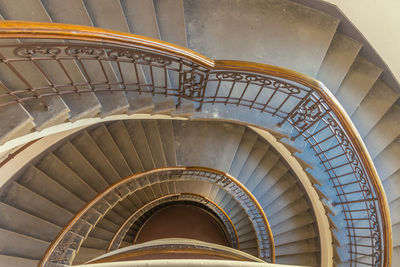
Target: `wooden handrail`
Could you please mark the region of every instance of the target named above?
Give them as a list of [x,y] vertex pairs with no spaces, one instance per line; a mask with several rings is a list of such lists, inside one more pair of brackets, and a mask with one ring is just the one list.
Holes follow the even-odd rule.
[[[242,189],[247,198],[250,198],[251,202],[257,210],[263,221],[263,225],[266,229],[267,235],[268,235],[269,257],[273,264],[275,261],[275,249],[272,231],[264,211],[258,202],[247,188],[242,185],[239,181],[230,175],[224,172],[210,168],[193,166],[191,167],[165,167],[142,172],[123,179],[110,186],[100,193],[82,208],[59,233],[47,249],[38,265],[42,267],[46,267],[56,248],[63,250],[62,246],[58,247],[65,237],[69,234],[71,230],[82,218],[89,211],[98,203],[106,197],[110,193],[129,182],[139,179],[148,177],[152,175],[164,174],[170,172],[179,172],[184,175],[189,175],[195,177],[197,176],[205,178],[205,174],[212,174],[213,179],[222,178],[226,179],[226,182],[232,183],[236,186]],[[219,179],[215,183],[219,184]],[[252,223],[256,225],[257,221]],[[132,193],[132,192],[125,194],[128,195]],[[260,239],[258,242],[262,242]]]
[[190,61],[204,67],[209,70],[224,70],[237,71],[269,75],[279,78],[289,80],[309,88],[318,94],[329,107],[337,119],[340,125],[344,130],[361,161],[361,165],[365,170],[375,192],[379,206],[379,210],[381,221],[384,254],[383,259],[383,266],[390,266],[391,262],[392,244],[392,233],[390,216],[388,204],[383,187],[371,158],[361,138],[346,112],[337,100],[323,84],[318,81],[303,74],[283,68],[258,63],[238,61],[214,60],[208,58],[196,52],[189,49],[162,41],[146,37],[125,33],[115,31],[83,26],[49,23],[43,23],[16,21],[4,21],[0,23],[0,38],[62,39],[87,41],[104,43],[133,48],[141,48],[151,51],[179,57]]
[[[211,200],[203,196],[197,194],[191,193],[176,193],[172,194],[169,194],[156,199],[151,201],[140,208],[130,215],[119,228],[114,234],[106,250],[108,253],[111,249],[120,232],[131,227],[135,222],[130,223],[130,220],[138,214],[148,211],[147,209],[155,203],[162,204],[178,200],[178,201],[191,199],[191,196],[200,198],[210,203],[218,209],[218,211],[222,213],[224,217],[228,220],[230,228],[233,230],[234,238],[236,241],[235,248],[240,249],[238,241],[239,240],[237,232],[232,221],[226,212],[217,204]],[[184,198],[188,196],[190,198]]]

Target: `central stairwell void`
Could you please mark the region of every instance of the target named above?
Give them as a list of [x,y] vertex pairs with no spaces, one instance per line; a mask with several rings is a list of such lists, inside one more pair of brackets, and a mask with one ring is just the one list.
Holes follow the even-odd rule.
[[276,264],[302,266],[365,266],[388,267],[400,259],[399,174],[399,89],[378,57],[345,19],[326,6],[309,1],[263,0],[152,0],[21,0],[18,6],[12,1],[0,0],[0,150],[3,154],[0,171],[0,266],[150,266],[267,266]]

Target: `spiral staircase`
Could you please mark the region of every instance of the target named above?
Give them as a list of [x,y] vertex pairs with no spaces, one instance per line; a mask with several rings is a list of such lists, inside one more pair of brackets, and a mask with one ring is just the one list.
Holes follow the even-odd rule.
[[[99,264],[120,255],[144,255],[147,249],[199,249],[203,245],[212,256],[257,264],[264,262],[302,266],[390,266],[400,260],[400,189],[399,102],[400,87],[391,77],[390,72],[358,34],[350,37],[349,23],[311,1],[242,0],[238,1],[145,0],[22,0],[17,2],[0,0],[0,15],[3,21],[0,25],[0,141],[4,149],[0,195],[0,266],[58,266]],[[223,248],[198,241],[160,239],[145,243],[136,242],[145,226],[162,211],[178,205],[190,206],[209,214],[219,226],[227,241]],[[210,242],[207,236],[165,235],[161,238],[189,238]],[[124,192],[132,179],[135,188]]]

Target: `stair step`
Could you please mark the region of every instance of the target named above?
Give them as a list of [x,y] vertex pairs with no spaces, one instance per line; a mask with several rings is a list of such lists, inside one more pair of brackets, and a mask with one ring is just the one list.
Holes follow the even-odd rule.
[[98,227],[94,227],[91,231],[89,235],[92,237],[104,240],[111,240],[113,238],[114,234],[114,233],[105,229]]
[[296,242],[279,246],[276,246],[276,256],[283,256],[299,254],[305,254],[319,251],[319,248],[317,243],[315,239],[310,239],[306,240],[298,241]]
[[0,228],[10,231],[14,232],[48,242],[52,242],[57,235],[61,229],[61,227],[57,226],[42,219],[6,204],[0,202],[0,212],[3,216],[0,216]]
[[0,234],[3,240],[7,240],[6,244],[1,244],[0,249],[0,254],[5,255],[16,257],[21,257],[30,259],[35,260],[40,260],[45,252],[50,243],[20,234],[2,229],[0,229]]
[[309,212],[304,212],[300,214],[290,218],[282,222],[278,225],[277,226],[272,228],[272,229],[274,236],[292,230],[302,227],[309,224],[313,223],[315,219],[311,215]]
[[376,169],[378,172],[382,181],[389,177],[399,169],[400,164],[398,155],[400,155],[400,137],[398,137],[374,159],[374,162]]
[[33,121],[34,119],[22,105],[18,104],[12,104],[12,105],[1,108],[0,117],[0,122],[2,126],[0,129],[0,144],[3,144],[10,139],[15,138],[30,132],[30,131],[35,125]]
[[162,144],[166,162],[167,167],[168,166],[177,166],[177,162],[176,155],[174,139],[174,131],[172,121],[168,120],[158,120],[157,122],[159,130],[161,140],[161,144]]
[[317,253],[309,253],[305,254],[301,254],[285,256],[277,256],[276,259],[276,263],[281,264],[293,265],[308,266],[318,266],[319,262]]
[[365,144],[370,154],[373,159],[381,152],[399,135],[400,129],[400,115],[399,117],[400,107],[395,104],[389,109],[386,113],[374,127],[364,138]]
[[[175,137],[175,145],[177,160],[178,164],[184,166],[205,166],[219,170],[224,171],[228,170],[238,146],[244,131],[244,127],[236,127],[231,124],[227,123],[192,121],[189,122],[177,120],[173,122]],[[224,139],[224,142],[219,141]]]
[[351,118],[358,131],[363,139],[368,133],[379,121],[399,97],[399,93],[395,91],[388,86],[380,80],[378,80],[371,89],[361,103],[359,108],[354,113]]
[[282,222],[293,217],[310,209],[309,203],[303,198],[300,198],[290,205],[279,211],[275,213],[274,213],[272,217],[271,215],[269,221],[271,228],[279,228],[281,222]]
[[332,40],[329,48],[327,52],[317,75],[316,78],[320,81],[334,94],[336,93],[349,70],[362,46],[360,43],[349,37],[343,34],[336,32]]
[[[339,21],[334,18],[320,12],[292,2],[261,1],[257,1],[250,4],[246,1],[217,1],[204,1],[184,0],[185,19],[188,36],[188,47],[211,58],[228,59],[234,55],[237,60],[260,62],[292,69],[311,76],[315,77],[329,47],[331,41],[336,31]],[[302,31],[298,30],[293,24],[302,25]],[[274,36],[273,41],[270,36]]]
[[134,173],[136,173],[144,171],[143,164],[142,166],[141,160],[132,142],[128,132],[123,121],[118,121],[107,125],[107,128],[111,135],[118,148],[126,161],[130,169]]
[[139,157],[144,168],[145,171],[150,170],[155,168],[155,166],[150,149],[149,145],[147,142],[146,136],[142,125],[140,121],[132,120],[125,120],[124,123],[129,134],[131,138],[133,144]]
[[342,105],[350,117],[355,111],[361,102],[368,92],[373,86],[379,77],[383,70],[381,69],[361,56],[357,56],[353,64],[347,74],[336,94],[336,97]]
[[230,167],[229,172],[232,176],[237,177],[239,176],[240,171],[245,163],[247,158],[248,158],[257,140],[257,135],[252,132],[248,130],[245,130],[237,150],[233,159]]
[[284,178],[279,180],[276,184],[275,184],[267,191],[266,192],[262,199],[259,199],[259,203],[263,206],[265,207],[269,205],[276,199],[285,192],[292,186],[296,183],[296,180],[291,173],[286,173]]
[[[74,172],[67,166],[57,157],[53,153],[49,152],[38,162],[35,166],[47,175],[63,186],[68,190],[73,193],[85,202],[89,201],[96,196],[97,192],[93,189]],[[58,175],[62,172],[62,176]]]
[[86,263],[88,261],[100,256],[104,254],[106,252],[103,250],[94,249],[83,247],[81,247],[78,252],[75,258],[74,257],[73,265],[82,264]]
[[31,267],[36,266],[39,264],[39,260],[34,260],[21,257],[16,257],[4,255],[0,255],[0,261],[3,267],[4,266],[23,267]]
[[62,162],[72,170],[83,180],[94,189],[97,193],[101,192],[108,187],[108,183],[104,179],[97,171],[73,145],[70,141],[66,141],[65,143],[54,151],[53,152]]
[[83,132],[72,139],[71,142],[73,145],[85,158],[97,171],[106,181],[110,185],[118,182],[121,178],[108,159],[103,153],[102,151],[87,131],[83,131]]
[[269,148],[269,144],[266,143],[260,140],[257,140],[251,152],[245,162],[245,163],[240,171],[240,172],[236,178],[243,184],[247,183],[250,176],[256,168],[260,163],[264,156],[267,152]]
[[400,188],[400,170],[398,170],[384,181],[383,181],[382,185],[383,184],[387,199],[388,203],[389,203],[398,198],[399,198],[398,192],[398,188]]
[[262,198],[269,189],[280,180],[280,178],[284,177],[285,173],[287,173],[288,169],[288,168],[285,164],[280,161],[278,161],[272,168],[268,173],[264,179],[259,183],[252,193],[257,199],[261,200]]
[[27,188],[54,203],[66,209],[72,213],[76,213],[84,206],[85,202],[80,199],[71,192],[66,189],[61,185],[33,166],[29,166],[28,168],[20,178],[18,182]]
[[159,130],[158,125],[156,120],[146,120],[141,122],[147,139],[147,143],[149,144],[150,149],[156,168],[159,168],[166,167],[166,161],[162,144]]
[[125,159],[123,155],[120,151],[112,136],[105,125],[102,124],[94,129],[89,131],[89,133],[98,146],[102,151],[104,155],[106,155],[109,161],[122,179],[131,176],[133,173]]
[[264,210],[268,211],[268,214],[273,214],[278,211],[284,208],[292,203],[297,200],[304,195],[304,192],[298,185],[294,184],[294,185],[290,187],[290,189],[285,192],[277,198],[270,203],[262,203],[262,208],[263,206]]
[[122,0],[121,3],[124,14],[131,33],[150,37],[160,39],[157,20],[154,7],[153,1],[133,0]]
[[304,240],[318,237],[318,235],[317,231],[313,225],[306,225],[306,226],[290,231],[278,235],[274,235],[274,240],[275,246],[278,246],[287,244],[301,240]]
[[62,227],[73,217],[73,213],[68,212],[67,210],[57,205],[35,193],[23,186],[13,182],[9,186],[6,194],[2,196],[2,202],[26,212],[56,225]]
[[100,250],[104,250],[105,251],[109,243],[108,241],[97,238],[90,236],[83,242],[82,247],[96,249]]
[[186,30],[184,16],[184,9],[182,0],[154,0],[153,2],[160,34],[162,40],[186,47],[187,46],[186,35]]

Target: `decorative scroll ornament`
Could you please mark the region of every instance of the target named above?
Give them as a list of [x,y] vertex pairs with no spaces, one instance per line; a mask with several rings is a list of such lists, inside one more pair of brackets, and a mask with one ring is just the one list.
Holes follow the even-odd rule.
[[184,72],[181,76],[182,78],[181,85],[182,83],[181,96],[184,97],[192,99],[197,98],[201,98],[203,94],[204,86],[204,81],[205,79],[204,74],[197,72],[187,71],[188,72]]
[[44,56],[53,57],[58,55],[61,53],[61,49],[57,47],[43,46],[22,46],[14,49],[14,54],[21,57],[27,57]]
[[170,58],[155,54],[147,53],[141,51],[128,49],[112,49],[107,52],[108,57],[115,60],[118,59],[122,58],[126,58],[131,60],[135,63],[148,65],[160,67],[164,67],[168,66],[172,64],[172,60]]
[[297,109],[293,111],[289,118],[292,122],[292,124],[297,130],[301,132],[305,130],[315,124],[324,114],[323,108],[320,99],[315,100],[310,97],[303,102]]
[[100,48],[93,47],[89,47],[83,46],[84,47],[78,46],[70,46],[65,49],[65,53],[68,55],[76,57],[84,57],[82,56],[89,57],[99,57],[104,55],[105,54],[104,49]]

